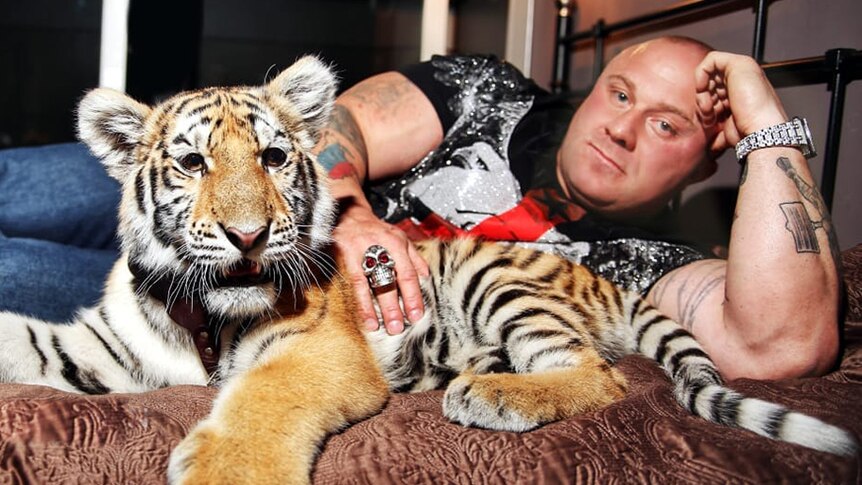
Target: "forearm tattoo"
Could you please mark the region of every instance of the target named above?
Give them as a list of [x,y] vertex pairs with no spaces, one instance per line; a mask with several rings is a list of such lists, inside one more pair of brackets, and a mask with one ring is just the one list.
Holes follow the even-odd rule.
[[819,220],[813,220],[802,202],[794,201],[779,204],[786,220],[785,227],[793,236],[797,253],[809,252],[814,253],[820,253],[820,248],[816,234],[817,229],[822,229],[826,234],[832,258],[840,273],[840,250],[830,215],[822,198],[817,189],[803,180],[792,166],[789,159],[785,157],[779,157],[776,161],[777,165],[794,184],[802,197],[812,205]]
[[724,261],[715,260],[702,263],[696,270],[678,272],[660,280],[656,285],[652,293],[652,304],[658,307],[667,296],[669,289],[675,287],[677,312],[676,319],[687,331],[692,331],[696,318],[697,313],[705,299],[717,288],[721,288],[726,280],[726,273]]
[[350,143],[360,157],[367,158],[367,149],[361,132],[353,116],[348,109],[340,105],[335,105],[330,122],[330,129],[340,134],[349,143]]
[[[327,171],[332,179],[337,179],[356,175],[355,167],[350,163],[351,155],[361,160],[367,160],[367,149],[360,131],[351,113],[343,106],[335,105],[330,121],[323,136],[322,148],[318,155],[318,161]],[[343,139],[347,144],[340,143],[339,138]]]

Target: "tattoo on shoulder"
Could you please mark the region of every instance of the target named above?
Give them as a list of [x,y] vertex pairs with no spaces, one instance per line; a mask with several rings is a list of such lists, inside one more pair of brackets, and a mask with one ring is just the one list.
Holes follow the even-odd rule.
[[403,99],[402,97],[412,83],[408,80],[404,78],[394,78],[381,79],[377,78],[370,82],[366,82],[358,84],[349,90],[346,94],[357,99],[366,104],[372,105],[378,109],[391,109],[397,106]]
[[815,187],[803,180],[792,166],[789,159],[785,157],[779,157],[776,161],[777,166],[792,180],[802,197],[813,206],[817,220],[813,219],[802,202],[793,201],[779,204],[786,221],[785,227],[793,236],[797,253],[807,252],[820,253],[820,247],[817,238],[816,231],[822,229],[826,234],[830,249],[831,255],[840,275],[840,249],[829,212],[819,192]]

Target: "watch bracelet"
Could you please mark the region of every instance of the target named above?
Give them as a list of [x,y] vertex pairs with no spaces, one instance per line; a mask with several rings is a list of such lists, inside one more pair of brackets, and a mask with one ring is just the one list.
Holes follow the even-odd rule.
[[804,129],[799,118],[794,117],[790,121],[771,126],[758,130],[742,139],[736,146],[736,153],[739,162],[743,164],[748,154],[758,149],[780,146],[789,146],[795,148],[797,144],[805,141]]

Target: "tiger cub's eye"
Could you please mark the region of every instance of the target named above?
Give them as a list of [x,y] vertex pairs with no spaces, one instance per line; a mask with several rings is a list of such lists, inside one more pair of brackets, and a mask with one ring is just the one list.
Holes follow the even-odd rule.
[[191,153],[184,156],[179,160],[180,165],[186,170],[190,172],[197,172],[202,171],[206,168],[205,162],[203,156],[197,153]]
[[262,154],[262,161],[265,166],[273,168],[277,168],[282,166],[286,163],[287,159],[287,155],[281,148],[271,147],[264,150]]

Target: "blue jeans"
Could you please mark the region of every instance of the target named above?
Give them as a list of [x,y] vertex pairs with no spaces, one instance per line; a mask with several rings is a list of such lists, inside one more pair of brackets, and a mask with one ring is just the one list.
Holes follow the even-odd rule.
[[97,159],[81,144],[72,143],[32,148],[0,150],[0,310],[12,311],[54,321],[67,321],[78,308],[92,304],[98,300],[106,275],[119,253],[115,236],[117,224],[116,212],[119,201],[119,184],[108,176]]

